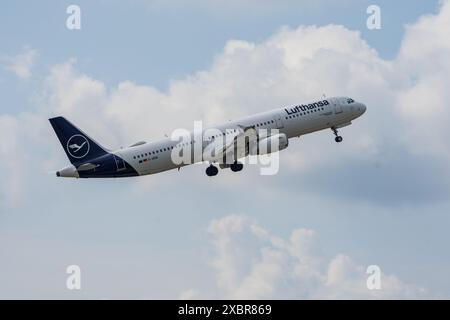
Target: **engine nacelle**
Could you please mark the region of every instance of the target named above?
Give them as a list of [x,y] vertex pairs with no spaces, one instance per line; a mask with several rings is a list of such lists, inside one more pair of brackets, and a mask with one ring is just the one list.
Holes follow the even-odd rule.
[[259,142],[254,144],[250,146],[249,155],[257,155],[268,154],[274,152],[280,151],[287,148],[289,143],[288,139],[286,135],[282,133],[276,134],[259,140]]

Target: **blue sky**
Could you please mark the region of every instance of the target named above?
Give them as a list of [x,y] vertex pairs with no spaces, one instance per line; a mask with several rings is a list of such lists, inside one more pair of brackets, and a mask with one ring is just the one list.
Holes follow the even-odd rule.
[[[70,57],[77,57],[79,70],[100,79],[108,84],[115,84],[125,79],[133,80],[138,83],[151,85],[164,90],[171,80],[185,76],[209,66],[228,40],[237,39],[260,42],[282,26],[341,24],[351,29],[359,30],[367,42],[387,58],[394,58],[399,47],[405,24],[413,22],[424,13],[434,13],[437,8],[437,1],[414,1],[414,6],[408,1],[321,1],[319,5],[312,1],[292,1],[270,2],[265,6],[250,4],[228,6],[225,2],[211,3],[206,1],[190,2],[176,1],[170,4],[159,1],[136,0],[131,2],[114,1],[80,1],[76,3],[82,8],[82,30],[69,33],[65,26],[65,11],[72,1],[47,1],[35,2],[7,1],[2,5],[0,34],[3,54],[15,55],[26,46],[39,49],[39,58],[36,68],[36,77],[44,76],[52,64],[64,62]],[[8,98],[7,111],[13,113],[28,107],[27,94],[32,88],[11,81],[3,85],[1,93]],[[366,9],[369,4],[379,4],[383,9],[383,29],[373,32],[366,28]],[[15,95],[7,94],[13,90]]]
[[[423,48],[447,53],[447,42],[438,45],[418,31],[425,29],[435,31],[448,17],[437,1],[270,1],[266,3],[225,1],[113,1],[76,1],[82,12],[82,30],[70,31],[65,28],[66,8],[73,1],[4,1],[0,13],[0,94],[3,99],[0,116],[0,132],[8,137],[0,150],[2,168],[0,196],[0,284],[0,298],[67,298],[287,297],[292,298],[348,297],[377,298],[371,293],[354,290],[366,275],[360,271],[370,264],[378,264],[386,275],[386,288],[379,297],[418,297],[427,296],[448,297],[450,293],[448,242],[450,173],[448,166],[448,143],[442,138],[448,113],[438,108],[416,126],[421,101],[445,101],[447,92],[435,83],[447,83],[446,62]],[[295,141],[281,156],[281,174],[271,177],[259,176],[257,167],[248,167],[241,177],[222,171],[216,180],[206,179],[202,165],[142,178],[107,181],[57,179],[52,172],[68,163],[46,119],[57,114],[65,115],[106,145],[116,147],[144,139],[157,139],[179,125],[186,125],[199,118],[215,121],[264,110],[319,95],[324,92],[354,95],[370,106],[365,118],[344,130],[344,145],[337,147],[328,131]],[[70,264],[80,264],[83,274],[83,290],[74,292],[65,289],[65,268]],[[330,281],[320,287],[316,278],[300,278],[289,266],[311,259],[320,263],[308,265],[308,270],[319,272]],[[382,30],[370,31],[366,28],[366,7],[377,3],[382,9]],[[270,262],[271,275],[254,272],[266,264],[265,249],[284,262]],[[270,44],[283,46],[286,57],[298,51],[299,60],[289,65]],[[31,63],[20,73],[11,66],[22,55],[30,55]],[[300,253],[283,248],[297,245],[294,230],[302,230],[298,246],[315,243]],[[264,294],[247,283],[266,283],[270,290]],[[252,232],[262,227],[270,237],[262,239]],[[433,14],[431,22],[419,24],[419,17]],[[283,239],[284,247],[274,245],[274,236]],[[231,247],[218,246],[227,236]],[[333,274],[350,274],[332,282]],[[326,79],[316,76],[326,70]],[[406,31],[405,24],[418,26]],[[223,281],[233,283],[232,287],[223,286]],[[273,83],[268,91],[265,83]]]

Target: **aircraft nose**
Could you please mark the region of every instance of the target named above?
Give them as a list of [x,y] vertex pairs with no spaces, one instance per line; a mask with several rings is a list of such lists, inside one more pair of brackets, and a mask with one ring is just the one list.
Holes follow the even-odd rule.
[[358,108],[361,113],[361,115],[365,113],[367,108],[366,109],[366,105],[362,103],[359,103],[359,104]]

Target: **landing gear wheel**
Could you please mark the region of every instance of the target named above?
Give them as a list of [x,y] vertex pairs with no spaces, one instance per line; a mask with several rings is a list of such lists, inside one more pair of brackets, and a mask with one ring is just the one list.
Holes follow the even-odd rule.
[[218,168],[212,165],[208,166],[210,167],[207,167],[206,171],[206,175],[211,177],[212,176],[216,176],[218,173]]
[[331,129],[336,137],[335,136],[335,141],[338,143],[342,142],[343,140],[342,136],[339,136],[338,133],[337,129],[334,127],[331,128]]
[[234,162],[234,163],[230,165],[230,169],[234,172],[238,172],[242,170],[243,168],[243,164],[239,162],[235,161],[237,162]]

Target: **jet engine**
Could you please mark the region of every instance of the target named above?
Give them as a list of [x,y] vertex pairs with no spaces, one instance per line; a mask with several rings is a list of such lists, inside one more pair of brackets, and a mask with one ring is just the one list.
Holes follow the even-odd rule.
[[289,143],[287,136],[283,133],[279,133],[262,139],[250,146],[250,155],[257,155],[268,154],[274,152],[280,151],[287,148]]

